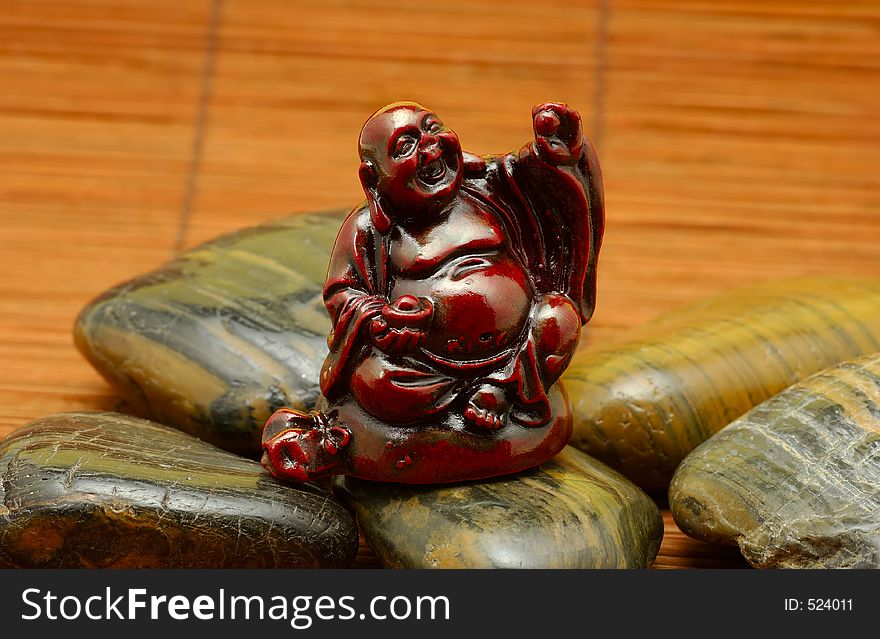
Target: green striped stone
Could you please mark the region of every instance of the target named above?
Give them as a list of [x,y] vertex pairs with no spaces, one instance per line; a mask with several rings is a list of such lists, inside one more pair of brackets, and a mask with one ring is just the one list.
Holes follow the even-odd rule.
[[563,377],[572,403],[574,422],[573,445],[614,467],[647,491],[665,491],[676,467],[692,449],[756,405],[811,374],[839,362],[880,350],[880,281],[870,279],[817,277],[782,280],[728,292],[670,313],[634,331],[624,342],[578,352]]
[[155,271],[114,288],[86,306],[75,323],[75,342],[83,354],[124,396],[131,412],[181,429],[231,451],[251,456],[259,456],[261,430],[267,418],[280,406],[310,409],[319,394],[318,373],[327,351],[326,338],[330,325],[321,297],[330,251],[345,212],[336,211],[323,214],[295,215],[226,236],[192,250]]
[[537,468],[520,474],[478,482],[438,486],[419,486],[371,482],[349,478],[337,480],[336,491],[355,512],[364,537],[385,565],[396,568],[642,568],[649,565],[657,555],[663,532],[662,518],[653,501],[619,473],[568,446],[559,456]]
[[292,487],[278,482],[256,463],[223,451],[173,429],[116,413],[83,412],[53,415],[30,422],[0,442],[0,566],[53,568],[76,567],[128,568],[167,567],[345,567],[357,553],[358,537],[352,516],[324,492],[308,484]]
[[671,510],[680,528],[692,537],[715,543],[738,544],[746,560],[755,567],[841,568],[880,568],[880,353],[847,362],[813,375],[753,409],[693,451],[676,471],[669,491]]

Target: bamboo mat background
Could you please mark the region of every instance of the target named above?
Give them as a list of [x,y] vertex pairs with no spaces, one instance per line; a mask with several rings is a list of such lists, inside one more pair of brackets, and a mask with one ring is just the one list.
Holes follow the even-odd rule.
[[[600,270],[600,300],[587,341],[607,341],[668,309],[729,287],[787,275],[814,273],[880,274],[880,2],[827,0],[771,2],[764,0],[469,0],[408,7],[397,0],[189,0],[0,0],[0,349],[0,437],[32,418],[62,410],[115,408],[117,396],[74,350],[70,329],[76,313],[92,296],[218,234],[291,212],[356,204],[362,197],[357,181],[356,134],[367,115],[387,102],[409,98],[435,108],[474,153],[502,152],[530,138],[530,107],[547,99],[565,100],[580,110],[605,170],[608,222]],[[666,513],[666,536],[656,567],[743,566],[735,549],[718,549],[684,538]],[[362,549],[359,565],[376,565],[369,549]]]

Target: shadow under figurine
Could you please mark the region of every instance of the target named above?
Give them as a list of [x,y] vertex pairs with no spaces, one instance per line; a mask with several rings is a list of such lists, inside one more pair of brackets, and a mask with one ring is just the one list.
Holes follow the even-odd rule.
[[571,407],[559,380],[577,345],[580,329],[593,313],[596,294],[596,263],[605,224],[601,173],[593,148],[584,136],[579,114],[564,103],[545,103],[532,109],[535,139],[517,153],[482,158],[462,151],[458,137],[431,111],[415,103],[393,103],[371,116],[360,133],[360,179],[367,197],[344,221],[332,253],[323,296],[333,324],[320,381],[322,396],[315,412],[280,409],[268,421],[263,432],[263,464],[278,478],[303,482],[336,473],[389,482],[438,483],[484,478],[528,469],[550,459],[566,445],[571,433]]

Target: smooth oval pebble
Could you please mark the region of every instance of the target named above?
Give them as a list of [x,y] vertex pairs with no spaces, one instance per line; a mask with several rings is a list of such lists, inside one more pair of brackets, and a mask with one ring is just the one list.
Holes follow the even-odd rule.
[[657,554],[663,532],[662,518],[653,500],[618,473],[569,446],[554,459],[531,471],[492,480],[432,487],[380,483],[348,478],[337,480],[336,491],[355,512],[364,536],[385,566],[397,568],[637,568],[649,566]]
[[104,377],[117,387],[127,401],[131,412],[181,429],[228,450],[256,458],[261,454],[260,435],[266,419],[283,405],[308,410],[319,396],[319,372],[327,351],[326,339],[330,324],[321,297],[330,251],[345,211],[334,211],[323,214],[295,215],[225,236],[192,250],[155,271],[114,288],[83,308],[75,324],[74,335],[78,348]]
[[709,542],[738,544],[745,559],[754,567],[821,568],[880,568],[880,353],[841,364],[816,374],[758,406],[694,450],[680,466],[669,489],[672,514],[680,528],[689,535]]
[[880,281],[854,278],[797,278],[733,291],[675,311],[633,332],[629,340],[603,349],[578,351],[563,378],[570,395],[574,416],[574,433],[571,444],[614,467],[647,491],[665,491],[676,467],[692,449],[756,405],[810,374],[842,361],[880,350]]
[[232,455],[168,427],[120,414],[83,412],[53,415],[30,422],[0,442],[0,566],[45,568],[76,567],[132,568],[163,567],[346,567],[357,553],[358,537],[352,516],[326,493],[310,485],[292,487],[278,482],[254,462]]

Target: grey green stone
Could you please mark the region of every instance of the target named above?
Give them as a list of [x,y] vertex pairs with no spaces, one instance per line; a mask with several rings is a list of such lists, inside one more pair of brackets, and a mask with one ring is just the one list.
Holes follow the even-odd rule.
[[572,445],[612,466],[649,492],[666,490],[676,468],[691,450],[753,407],[813,373],[840,362],[880,350],[880,280],[854,277],[807,277],[773,281],[728,292],[688,305],[633,330],[624,341],[579,350],[563,377],[573,407]]
[[336,491],[355,512],[364,537],[385,565],[396,568],[642,568],[649,565],[657,555],[663,532],[662,518],[654,502],[621,474],[568,446],[559,456],[535,469],[514,475],[484,481],[440,486],[419,486],[377,483],[349,478],[337,480]]
[[225,236],[192,250],[154,271],[114,288],[88,305],[79,315],[74,330],[76,344],[97,370],[116,386],[128,402],[125,410],[181,429],[228,450],[253,457],[260,456],[260,433],[267,418],[280,406],[310,409],[319,395],[319,371],[327,351],[326,339],[330,324],[320,296],[331,249],[345,211],[334,211],[323,214],[295,215]]
[[120,568],[256,567],[346,567],[353,559],[358,549],[358,536],[352,516],[324,491],[309,485],[292,487],[278,482],[254,462],[235,456],[173,429],[116,413],[85,412],[60,414],[38,419],[10,434],[0,445],[0,566],[52,568],[81,567]]
[[756,567],[811,568],[880,568],[880,353],[850,361],[817,373],[763,403],[713,436],[690,454],[676,471],[668,494],[675,521],[684,532],[703,541],[738,545],[747,562]]

